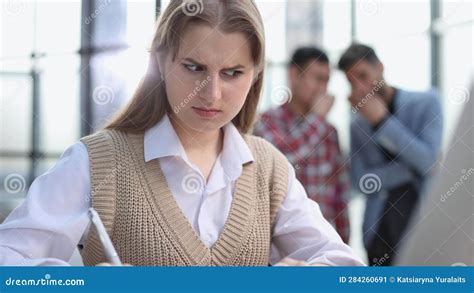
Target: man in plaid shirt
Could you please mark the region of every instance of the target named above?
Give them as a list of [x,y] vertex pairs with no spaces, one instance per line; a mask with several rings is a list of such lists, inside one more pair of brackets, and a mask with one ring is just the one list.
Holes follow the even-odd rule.
[[289,65],[289,73],[290,89],[288,103],[264,113],[256,124],[254,130],[254,134],[262,137],[274,144],[281,152],[285,154],[294,167],[298,179],[303,185],[309,197],[318,203],[324,216],[335,228],[344,242],[348,243],[350,227],[348,219],[347,196],[349,184],[338,142],[337,130],[324,119],[332,106],[335,97],[326,95],[330,72],[328,56],[322,51],[314,47],[303,47],[295,51]]

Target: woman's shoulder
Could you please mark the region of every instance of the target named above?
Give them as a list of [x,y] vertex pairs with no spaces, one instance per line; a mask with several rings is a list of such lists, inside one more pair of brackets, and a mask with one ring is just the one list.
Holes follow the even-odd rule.
[[82,163],[88,163],[88,153],[85,144],[80,141],[78,141],[66,148],[66,150],[64,151],[59,159],[59,161],[71,161],[82,165]]
[[243,134],[244,140],[245,140],[251,149],[253,151],[258,149],[259,150],[264,150],[272,152],[276,151],[279,152],[274,145],[265,139],[259,136],[257,136],[250,134]]
[[257,160],[258,161],[263,162],[267,161],[271,161],[275,162],[276,161],[282,164],[287,164],[287,159],[273,144],[261,137],[249,134],[244,134],[244,138],[248,145],[252,153]]
[[113,129],[102,129],[95,132],[85,136],[79,140],[87,146],[90,142],[105,141],[110,140],[113,135],[118,135],[122,134],[122,131],[117,130]]
[[141,144],[143,139],[143,133],[134,133],[121,130],[117,129],[101,129],[89,135],[82,137],[80,140],[86,147],[90,154],[94,151],[98,151],[100,152],[106,150],[113,151],[121,148],[125,144],[132,143],[136,143]]
[[[257,167],[256,176],[261,178],[265,186],[269,186],[272,202],[271,206],[278,208],[285,198],[288,192],[289,176],[290,172],[288,160],[286,158],[275,146],[263,138],[252,135],[244,135],[244,138],[249,146],[254,156]],[[272,217],[272,223],[276,214],[276,210],[271,211]]]
[[32,186],[44,183],[48,186],[56,186],[60,189],[63,188],[67,189],[73,186],[79,190],[87,190],[89,185],[89,156],[86,147],[82,142],[78,141],[66,148],[60,157],[53,166],[36,178]]

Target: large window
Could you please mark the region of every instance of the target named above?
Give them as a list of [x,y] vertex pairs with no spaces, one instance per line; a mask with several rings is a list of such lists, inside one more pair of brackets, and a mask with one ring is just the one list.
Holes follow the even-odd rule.
[[151,0],[132,1],[86,0],[54,1],[39,0],[35,1],[7,1],[1,5],[0,32],[0,182],[0,201],[4,202],[11,199],[22,198],[34,178],[52,166],[63,151],[82,136],[99,127],[128,99],[145,71],[147,62],[147,51],[153,33],[157,1]]
[[441,53],[440,68],[439,77],[441,81],[441,85],[443,100],[443,106],[445,117],[445,136],[444,145],[446,149],[451,141],[459,141],[460,137],[451,137],[457,124],[458,118],[461,112],[465,107],[467,101],[473,97],[469,95],[469,83],[473,81],[474,67],[473,48],[474,24],[474,5],[472,1],[446,1],[441,1],[441,15],[435,22],[435,28],[440,37],[441,41],[440,49]]
[[[9,196],[22,196],[33,178],[51,165],[65,147],[73,143],[79,136],[79,84],[80,74],[79,69],[80,57],[77,53],[80,46],[80,22],[81,2],[77,0],[68,2],[34,1],[10,1],[3,3],[1,8],[0,89],[0,177],[2,184],[0,188],[0,196],[6,191]],[[51,11],[56,11],[53,18]]]

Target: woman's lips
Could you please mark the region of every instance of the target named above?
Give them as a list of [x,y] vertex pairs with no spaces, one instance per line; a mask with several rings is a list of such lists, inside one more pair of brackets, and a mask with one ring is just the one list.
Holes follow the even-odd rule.
[[193,110],[200,116],[204,118],[212,118],[216,116],[220,113],[222,112],[222,111],[214,109],[209,109],[196,107],[192,107]]

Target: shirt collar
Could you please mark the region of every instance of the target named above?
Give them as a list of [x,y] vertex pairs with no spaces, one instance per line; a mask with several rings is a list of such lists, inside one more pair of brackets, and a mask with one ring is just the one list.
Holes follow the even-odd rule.
[[144,156],[145,162],[158,158],[170,156],[180,156],[184,158],[182,159],[187,159],[187,157],[183,147],[167,115],[165,115],[160,121],[151,128],[147,130],[144,135]]
[[243,165],[249,162],[253,162],[254,158],[247,144],[242,136],[238,130],[233,124],[234,123],[230,122],[224,126],[224,130],[223,149],[221,153],[221,163],[226,173],[232,181],[236,179],[236,178],[240,176],[242,169],[242,165]]
[[[166,114],[156,125],[146,131],[144,137],[144,156],[145,162],[158,158],[170,156],[177,156],[182,157],[184,161],[188,162],[187,155],[171,123],[169,118]],[[255,160],[247,144],[242,136],[232,122],[230,122],[223,127],[224,135],[223,148],[220,156],[222,165],[228,176],[232,178],[240,175],[243,163],[244,164]]]

